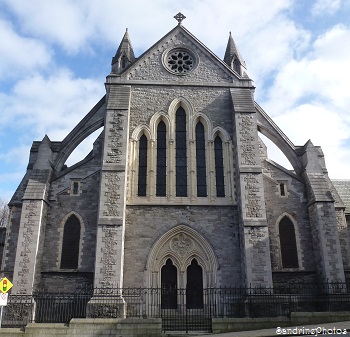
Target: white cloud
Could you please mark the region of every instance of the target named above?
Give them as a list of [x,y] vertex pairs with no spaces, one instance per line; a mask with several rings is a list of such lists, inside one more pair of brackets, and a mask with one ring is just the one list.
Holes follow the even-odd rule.
[[274,84],[269,90],[269,99],[262,105],[280,127],[295,144],[302,145],[309,139],[316,145],[320,145],[324,152],[328,169],[332,178],[347,178],[350,171],[350,156],[345,144],[349,145],[350,135],[350,118],[347,110],[350,105],[350,97],[348,93],[348,79],[350,75],[350,46],[343,42],[350,40],[350,28],[338,25],[328,30],[325,34],[318,36],[303,57],[299,59],[290,59],[280,70],[276,76]]
[[350,29],[342,26],[335,26],[322,36],[318,37],[312,46],[311,50],[300,60],[292,59],[282,68],[276,76],[274,85],[270,89],[270,99],[267,103],[271,108],[274,116],[280,114],[290,107],[301,104],[303,100],[310,100],[310,98],[316,101],[331,104],[341,109],[347,108],[350,103],[350,99],[348,93],[348,79],[350,76],[350,44],[344,44],[344,41],[350,40]]
[[255,0],[253,7],[250,2],[234,1],[221,0],[209,1],[195,0],[191,1],[181,0],[175,2],[168,0],[155,0],[146,2],[138,0],[132,0],[117,3],[112,0],[78,0],[74,1],[64,0],[52,0],[48,1],[36,0],[27,1],[19,0],[5,0],[6,4],[19,19],[21,31],[46,40],[47,44],[56,44],[62,46],[68,53],[76,53],[84,48],[90,48],[93,44],[102,45],[106,41],[117,48],[125,28],[129,28],[135,50],[143,51],[154,43],[177,24],[173,17],[180,9],[187,17],[183,24],[197,36],[204,39],[210,49],[223,52],[223,45],[227,40],[229,31],[233,31],[234,36],[241,37],[247,32],[259,32],[260,28],[272,21],[283,11],[288,9],[292,5],[292,0],[283,0],[271,2],[267,7],[265,0]]
[[77,6],[77,3],[67,0],[54,0],[50,1],[34,0],[29,1],[15,0],[6,1],[7,5],[19,19],[20,23],[20,28],[23,34],[30,34],[46,40],[46,42],[54,42],[61,45],[64,49],[70,52],[76,52],[84,43],[89,34],[90,27],[86,21],[87,15],[86,6],[83,5]]
[[0,50],[1,59],[0,66],[0,80],[9,77],[14,77],[24,73],[33,71],[35,69],[39,69],[47,67],[51,60],[51,53],[47,47],[43,43],[36,39],[32,38],[27,38],[19,35],[14,29],[11,23],[0,18],[0,33],[1,37]]
[[50,75],[48,78],[38,74],[23,79],[16,84],[11,93],[7,95],[3,94],[0,101],[0,108],[4,113],[4,120],[0,127],[12,127],[15,125],[17,131],[22,130],[32,136],[39,137],[39,141],[46,133],[51,140],[62,140],[75,125],[98,101],[104,95],[104,88],[100,80],[74,78],[72,73],[66,70],[60,70]]
[[334,14],[340,9],[342,0],[318,0],[313,4],[312,9],[312,14],[316,16],[325,15],[332,15]]

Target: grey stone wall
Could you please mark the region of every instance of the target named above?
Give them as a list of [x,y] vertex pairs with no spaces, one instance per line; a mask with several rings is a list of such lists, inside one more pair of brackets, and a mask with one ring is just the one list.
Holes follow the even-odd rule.
[[230,93],[228,88],[198,87],[181,87],[139,86],[133,85],[131,95],[130,134],[136,126],[143,124],[149,125],[150,119],[156,112],[162,111],[167,113],[171,102],[175,99],[182,97],[186,99],[191,103],[194,110],[194,114],[201,112],[206,114],[212,121],[214,126],[221,126],[231,134],[232,132],[232,105],[230,97]]
[[12,206],[10,212],[10,220],[6,232],[6,240],[4,248],[2,264],[2,270],[6,270],[5,276],[12,280],[13,278],[14,264],[15,266],[16,251],[19,232],[21,213],[22,209],[21,205],[19,206]]
[[[73,212],[82,219],[81,228],[82,235],[81,240],[81,249],[78,270],[73,271],[77,273],[74,284],[83,284],[91,282],[91,275],[94,271],[98,205],[99,195],[100,173],[101,161],[100,156],[101,136],[99,139],[95,144],[94,150],[90,160],[85,161],[67,170],[67,173],[56,179],[51,183],[50,194],[50,208],[48,214],[43,250],[42,269],[43,276],[42,285],[49,290],[55,291],[57,287],[61,287],[60,279],[62,276],[61,272],[66,272],[66,277],[71,278],[72,270],[60,270],[60,257],[65,217]],[[71,190],[71,180],[79,181],[79,195],[72,195]]]
[[[288,214],[295,221],[296,237],[300,264],[298,269],[301,270],[315,271],[315,264],[309,217],[308,214],[307,203],[305,199],[305,188],[303,183],[299,180],[274,166],[267,161],[263,161],[264,180],[266,207],[267,219],[269,226],[271,254],[272,271],[277,271],[282,269],[280,251],[280,245],[278,229],[278,220],[284,214]],[[280,196],[279,186],[279,182],[284,182],[286,185],[286,196]]]
[[272,277],[273,275],[273,281],[274,285],[284,285],[288,286],[288,285],[292,286],[299,283],[314,284],[318,283],[317,275],[316,271],[275,271],[277,272],[273,272]]
[[145,268],[150,251],[155,242],[165,233],[172,228],[178,225],[187,225],[200,233],[209,243],[212,247],[216,255],[219,264],[218,279],[221,286],[237,286],[241,284],[241,267],[238,231],[238,224],[237,209],[233,207],[165,206],[127,206],[126,211],[125,248],[124,275],[124,287],[141,287],[145,286]]

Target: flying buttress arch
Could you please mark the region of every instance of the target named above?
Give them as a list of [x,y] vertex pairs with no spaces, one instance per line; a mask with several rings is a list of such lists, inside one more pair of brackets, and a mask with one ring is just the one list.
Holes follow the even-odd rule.
[[303,168],[302,163],[299,157],[298,152],[300,148],[295,146],[288,138],[278,127],[273,121],[257,103],[255,103],[255,107],[258,114],[257,117],[258,131],[260,132],[270,140],[280,149],[290,162],[296,174],[300,174]]
[[77,125],[67,136],[62,142],[59,152],[55,162],[54,167],[57,172],[61,171],[63,166],[70,155],[80,143],[95,131],[104,126],[105,112],[106,108],[105,101],[106,97],[104,96],[92,109]]

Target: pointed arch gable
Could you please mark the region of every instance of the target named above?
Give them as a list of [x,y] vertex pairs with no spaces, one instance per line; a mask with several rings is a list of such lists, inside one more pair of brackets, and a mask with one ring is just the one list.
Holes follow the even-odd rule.
[[218,134],[222,140],[223,141],[225,142],[230,141],[230,136],[228,132],[223,128],[218,126],[217,126],[213,129],[212,136],[212,140],[215,139],[215,138]]
[[161,111],[156,113],[151,117],[150,122],[150,129],[149,127],[150,132],[150,136],[152,140],[156,140],[157,131],[157,127],[159,122],[162,121],[164,122],[167,128],[167,130],[170,130],[171,123],[169,117],[165,112]]
[[190,134],[190,139],[195,139],[195,133],[194,131],[197,123],[200,122],[203,124],[208,138],[206,139],[211,140],[212,140],[213,128],[213,124],[209,117],[203,113],[198,113],[193,117],[192,128],[193,134]]
[[152,286],[152,279],[153,275],[158,274],[169,257],[178,269],[180,273],[185,271],[195,257],[199,265],[203,268],[203,272],[207,275],[211,275],[211,279],[206,279],[207,285],[212,285],[216,283],[216,275],[218,268],[218,264],[216,256],[213,249],[207,240],[199,233],[195,230],[185,225],[178,225],[164,234],[155,242],[150,251],[146,264],[147,282],[147,286]]
[[[170,104],[168,109],[168,113],[171,121],[175,121],[175,115],[178,109],[181,107],[185,110],[187,120],[188,128],[188,134],[191,135],[193,134],[193,127],[191,122],[193,119],[194,114],[194,110],[192,105],[189,100],[181,96],[180,97],[173,100]],[[174,139],[175,133],[175,123],[172,123],[171,126],[170,131],[170,135],[171,139]]]
[[151,131],[148,125],[143,124],[138,126],[133,130],[131,137],[131,140],[139,140],[139,138],[143,135],[141,134],[145,134],[148,140],[151,139]]

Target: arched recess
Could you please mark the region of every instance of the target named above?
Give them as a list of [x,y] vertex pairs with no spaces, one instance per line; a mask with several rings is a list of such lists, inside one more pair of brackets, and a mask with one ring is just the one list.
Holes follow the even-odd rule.
[[147,125],[143,124],[138,126],[137,126],[132,133],[131,138],[131,140],[137,141],[144,133],[147,138],[149,141],[151,137],[151,132],[149,127]]
[[150,124],[150,136],[151,140],[156,140],[157,131],[157,127],[159,122],[162,121],[164,122],[166,126],[167,132],[169,135],[170,125],[171,125],[169,117],[162,111],[156,113],[151,117]]
[[180,225],[171,229],[160,237],[151,249],[150,253],[147,260],[146,271],[146,287],[160,287],[160,274],[162,268],[170,258],[178,272],[178,287],[183,288],[186,286],[186,275],[187,269],[195,258],[198,264],[203,270],[203,287],[213,287],[217,286],[217,276],[218,264],[216,256],[211,246],[203,236],[193,229],[184,225]]
[[230,136],[228,132],[224,129],[221,127],[216,126],[213,130],[212,137],[212,139],[216,139],[215,138],[218,134],[224,142],[230,141]]
[[61,170],[67,159],[79,144],[91,134],[100,128],[104,126],[105,114],[106,109],[105,102],[105,95],[93,108],[77,125],[65,138],[61,143],[60,149],[54,164],[54,167],[57,172],[61,171]]
[[195,139],[195,128],[198,122],[202,122],[202,123],[204,126],[207,137],[206,137],[208,141],[214,139],[212,138],[213,130],[213,126],[211,121],[209,118],[209,117],[202,113],[197,113],[195,117],[193,119],[192,126],[191,130],[192,128],[193,133],[191,134],[189,134],[190,139]]
[[291,164],[295,172],[299,175],[302,170],[302,163],[297,153],[298,149],[279,128],[260,106],[255,102],[255,106],[257,113],[257,121],[258,131],[260,132],[275,144],[283,153],[287,158]]
[[79,245],[78,262],[78,270],[81,264],[82,254],[83,239],[85,230],[85,225],[82,217],[77,212],[73,211],[71,211],[65,215],[59,224],[58,228],[59,232],[59,241],[58,250],[57,269],[61,269],[62,251],[63,246],[64,234],[65,229],[67,229],[67,222],[72,216],[74,217],[79,221],[80,225]]
[[[302,269],[301,251],[300,242],[300,237],[298,228],[297,223],[293,216],[287,212],[283,212],[278,218],[276,222],[276,227],[278,235],[279,241],[278,239],[279,249],[279,269]],[[284,266],[283,261],[281,241],[280,224],[285,220],[287,220],[289,224],[288,226],[294,233],[283,233],[287,235],[286,239],[293,249],[292,254],[296,254],[296,260],[293,264],[293,266]],[[289,254],[290,256],[290,252],[284,250],[284,254],[287,259]],[[295,235],[293,239],[293,234]]]

